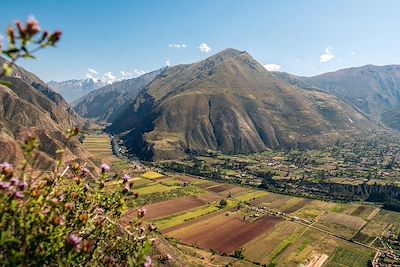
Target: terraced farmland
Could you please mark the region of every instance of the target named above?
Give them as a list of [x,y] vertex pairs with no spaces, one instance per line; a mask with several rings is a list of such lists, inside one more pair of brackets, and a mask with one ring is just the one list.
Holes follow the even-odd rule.
[[[138,199],[132,197],[132,202],[128,202],[129,209],[121,221],[122,223],[135,217],[138,208],[143,205],[147,210],[144,220],[156,225],[163,236],[169,238],[170,246],[182,248],[197,255],[205,255],[219,262],[214,266],[222,266],[229,264],[235,266],[253,266],[254,263],[275,266],[297,266],[301,264],[305,266],[366,266],[367,261],[372,259],[377,249],[383,248],[379,239],[393,232],[400,232],[400,213],[382,210],[378,207],[354,203],[347,204],[308,199],[269,192],[251,187],[244,187],[234,184],[227,184],[184,175],[174,175],[152,171],[137,173],[131,181],[132,192],[140,194]],[[102,140],[104,150],[96,149],[91,151],[104,158],[108,155],[105,136],[87,140],[93,147]],[[118,164],[119,170],[131,170],[129,164]],[[109,181],[105,186],[110,187],[118,185],[121,181]]]

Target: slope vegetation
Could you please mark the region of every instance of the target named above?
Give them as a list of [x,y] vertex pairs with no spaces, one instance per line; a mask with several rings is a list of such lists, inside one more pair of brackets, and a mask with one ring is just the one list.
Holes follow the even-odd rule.
[[232,49],[227,49],[217,54],[197,63],[172,67],[165,70],[148,85],[143,88],[133,102],[121,112],[108,129],[111,133],[121,135],[130,150],[145,159],[168,159],[182,156],[188,152],[204,152],[210,149],[230,153],[246,153],[262,151],[268,148],[313,147],[329,144],[344,136],[355,134],[374,126],[367,118],[333,96],[323,92],[298,89],[267,71],[247,53]]

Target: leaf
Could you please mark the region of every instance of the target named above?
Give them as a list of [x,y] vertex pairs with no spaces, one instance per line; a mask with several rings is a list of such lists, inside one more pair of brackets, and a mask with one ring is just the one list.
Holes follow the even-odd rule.
[[5,75],[8,76],[12,76],[13,72],[13,70],[9,63],[8,64],[7,62],[3,64],[3,70]]
[[36,59],[36,57],[30,54],[25,54],[21,57],[28,59]]

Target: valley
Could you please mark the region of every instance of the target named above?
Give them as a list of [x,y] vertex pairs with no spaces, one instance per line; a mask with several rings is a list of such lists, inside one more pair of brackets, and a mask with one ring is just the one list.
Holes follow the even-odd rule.
[[[171,166],[171,161],[161,162],[143,165],[116,159],[110,162],[117,172],[128,172],[132,177],[132,195],[139,194],[139,199],[132,198],[132,210],[128,210],[121,220],[129,220],[130,214],[135,214],[137,206],[144,206],[147,211],[144,219],[155,224],[165,241],[163,249],[173,253],[175,247],[186,251],[185,261],[193,261],[193,267],[200,258],[199,266],[255,266],[259,265],[274,266],[296,266],[300,264],[307,266],[364,266],[373,262],[383,264],[392,260],[395,255],[388,252],[400,249],[397,238],[400,233],[400,212],[384,210],[381,206],[356,201],[350,202],[336,202],[305,198],[258,189],[263,179],[252,177],[251,168],[260,169],[260,164],[264,164],[263,169],[275,172],[278,167],[286,172],[285,164],[294,165],[286,159],[290,153],[269,151],[270,154],[228,155],[196,156],[174,164],[191,165],[192,172],[200,164],[214,170],[224,167],[221,178],[209,177],[199,175],[193,176],[182,171],[172,170],[164,166]],[[96,139],[98,149],[90,151],[98,159],[109,159],[111,151],[110,141],[105,134],[88,134],[85,140],[87,146]],[[325,151],[315,151],[297,152],[296,157],[313,155],[315,160],[321,164],[323,158],[335,158],[343,153],[326,154],[332,149],[327,147]],[[316,179],[312,168],[308,168],[309,179]],[[338,150],[345,151],[350,144],[344,142]],[[277,176],[273,179],[297,179],[294,175],[288,178]],[[246,173],[240,166],[244,164],[251,167]],[[111,181],[106,187],[110,189],[116,184]],[[389,177],[378,182],[387,183],[391,181]],[[379,153],[379,147],[377,143],[377,152],[371,151],[366,153]],[[384,167],[387,162],[378,160]],[[359,182],[364,182],[363,178],[359,178]],[[302,176],[298,169],[297,176]],[[304,168],[309,165],[303,162]],[[352,160],[347,160],[348,165]]]

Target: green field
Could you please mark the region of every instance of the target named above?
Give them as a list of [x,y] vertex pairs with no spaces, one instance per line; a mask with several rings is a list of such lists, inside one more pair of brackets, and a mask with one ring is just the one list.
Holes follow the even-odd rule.
[[268,195],[268,192],[256,190],[256,191],[251,192],[246,194],[235,197],[234,200],[239,201],[245,202],[253,200]]
[[334,253],[330,258],[326,266],[329,267],[344,266],[363,267],[368,266],[367,263],[373,256],[374,255],[372,252],[368,252],[361,250],[354,249],[350,248],[339,247],[335,249]]
[[221,209],[215,204],[209,206],[203,207],[174,216],[165,219],[154,221],[157,227],[161,230],[167,229],[174,226],[181,224],[185,222],[202,216],[219,210]]
[[161,193],[166,192],[179,188],[178,186],[167,186],[157,183],[157,184],[141,187],[137,189],[133,189],[135,190],[132,192],[138,193],[141,195],[145,195],[155,193]]

